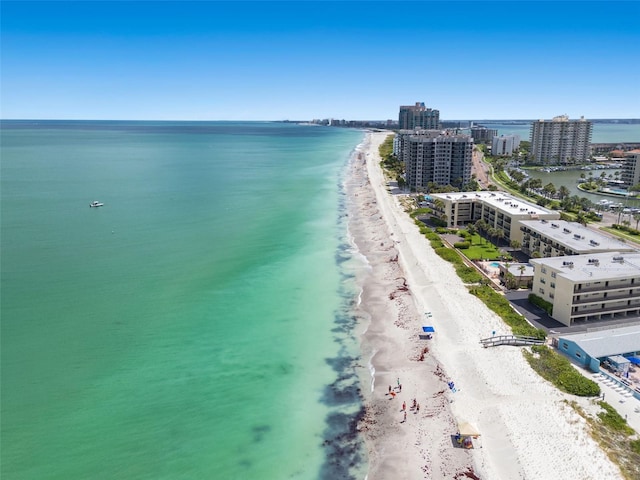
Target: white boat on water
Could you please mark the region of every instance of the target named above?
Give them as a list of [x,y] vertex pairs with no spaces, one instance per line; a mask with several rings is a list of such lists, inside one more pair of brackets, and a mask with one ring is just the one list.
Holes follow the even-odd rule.
[[90,207],[101,207],[105,204],[98,201],[93,201],[90,205]]

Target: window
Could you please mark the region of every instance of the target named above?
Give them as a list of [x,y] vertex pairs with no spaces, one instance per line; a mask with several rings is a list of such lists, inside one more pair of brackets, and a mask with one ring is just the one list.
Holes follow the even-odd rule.
[[552,278],[556,278],[556,272],[552,272],[551,275]]
[[565,342],[563,342],[562,346],[566,351],[568,348],[568,344]]
[[581,354],[578,352],[576,352],[575,355],[577,358],[581,358]]
[[551,282],[550,285],[551,288],[555,288],[555,283],[553,282]]
[[540,294],[544,294],[544,290],[543,288],[539,288],[539,292]]
[[546,271],[546,267],[542,267],[541,270],[542,273],[545,274],[546,274],[547,270]]

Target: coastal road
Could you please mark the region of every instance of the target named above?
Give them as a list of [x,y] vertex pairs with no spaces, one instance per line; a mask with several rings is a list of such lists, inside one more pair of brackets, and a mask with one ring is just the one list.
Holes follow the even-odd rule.
[[476,178],[479,184],[482,189],[486,189],[491,183],[489,179],[489,167],[483,160],[483,152],[478,149],[474,149],[472,156],[472,173],[476,175]]

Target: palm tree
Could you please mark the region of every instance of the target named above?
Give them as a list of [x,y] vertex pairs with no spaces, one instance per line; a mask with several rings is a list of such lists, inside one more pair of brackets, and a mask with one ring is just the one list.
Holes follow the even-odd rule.
[[561,200],[562,200],[569,196],[570,195],[570,191],[569,190],[566,186],[563,185],[559,187],[558,191],[558,195]]
[[498,229],[493,227],[490,227],[487,232],[490,237],[492,243],[494,243],[493,239],[495,238],[493,237],[497,237],[498,233]]
[[470,235],[474,235],[476,232],[476,226],[473,224],[468,224],[466,228],[467,228],[467,230]]
[[587,225],[587,218],[584,212],[582,211],[580,211],[576,216],[576,222],[577,222],[585,226]]
[[636,220],[636,230],[638,230],[638,225],[640,222],[640,214],[636,213],[634,214],[633,215],[633,219]]
[[519,273],[520,271],[518,286],[521,286],[521,280],[524,273],[526,269],[527,268],[523,265],[521,265],[518,267]]
[[550,183],[546,185],[545,185],[543,189],[545,195],[551,198],[556,192],[556,187],[552,184],[554,183]]

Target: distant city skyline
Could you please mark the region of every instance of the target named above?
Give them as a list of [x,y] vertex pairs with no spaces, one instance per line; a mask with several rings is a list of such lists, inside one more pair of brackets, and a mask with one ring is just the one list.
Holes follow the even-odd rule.
[[0,117],[7,119],[235,120],[310,120],[317,117],[356,120],[397,120],[400,106],[421,102],[440,111],[440,120],[549,119],[566,113],[570,118],[623,119],[640,117],[640,32],[636,25],[640,12],[640,3],[631,1],[555,2],[482,1],[410,2],[269,2],[153,2],[60,2],[2,1],[1,8],[2,71]]

